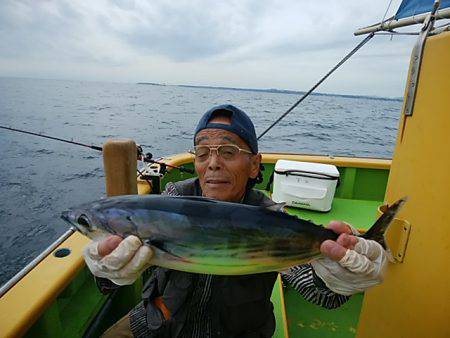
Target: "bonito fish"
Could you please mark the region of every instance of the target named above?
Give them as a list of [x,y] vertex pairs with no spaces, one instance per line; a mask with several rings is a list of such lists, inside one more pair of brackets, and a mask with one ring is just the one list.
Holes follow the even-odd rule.
[[[178,197],[151,195],[129,195],[103,199],[63,212],[62,218],[76,227],[78,231],[94,240],[99,240],[110,234],[122,236],[135,235],[154,250],[153,264],[172,269],[190,272],[223,275],[235,275],[259,273],[271,271],[281,271],[290,267],[307,262],[320,256],[320,244],[327,239],[336,240],[338,235],[332,231],[305,220],[268,208],[219,201],[200,197]],[[405,200],[401,199],[390,206],[363,237],[367,239],[374,239],[384,246],[384,233]]]

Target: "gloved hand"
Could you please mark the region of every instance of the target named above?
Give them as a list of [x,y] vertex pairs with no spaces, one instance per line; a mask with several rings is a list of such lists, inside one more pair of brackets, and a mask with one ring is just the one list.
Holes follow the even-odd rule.
[[118,285],[128,285],[134,283],[139,276],[151,265],[151,260],[153,253],[151,248],[143,244],[138,237],[131,235],[122,240],[119,236],[111,236],[100,242],[92,242],[86,246],[83,253],[86,264],[94,276],[106,278]]
[[311,263],[316,274],[322,279],[329,289],[339,294],[346,295],[351,295],[365,290],[382,282],[387,265],[387,253],[380,244],[372,240],[367,240],[360,237],[356,237],[348,234],[354,233],[352,227],[345,223],[341,222],[333,222],[328,226],[334,231],[341,234],[336,242],[332,241],[324,241],[321,246],[321,252],[327,257],[316,259]]

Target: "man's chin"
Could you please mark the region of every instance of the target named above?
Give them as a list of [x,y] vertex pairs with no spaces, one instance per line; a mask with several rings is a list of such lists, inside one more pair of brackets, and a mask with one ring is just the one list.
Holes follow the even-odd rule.
[[204,189],[203,193],[205,197],[223,201],[232,201],[233,199],[232,194],[228,191],[227,186],[220,185],[214,185],[213,187],[209,186]]

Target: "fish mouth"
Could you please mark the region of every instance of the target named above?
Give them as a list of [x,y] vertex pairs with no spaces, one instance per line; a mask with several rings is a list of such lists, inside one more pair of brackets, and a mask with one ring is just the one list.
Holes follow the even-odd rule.
[[68,210],[61,212],[61,218],[68,223],[72,225],[74,225],[70,217],[70,211]]
[[89,231],[83,226],[78,223],[75,219],[73,212],[71,210],[67,210],[62,212],[60,217],[69,224],[73,227],[75,227],[75,229],[85,235],[88,235]]

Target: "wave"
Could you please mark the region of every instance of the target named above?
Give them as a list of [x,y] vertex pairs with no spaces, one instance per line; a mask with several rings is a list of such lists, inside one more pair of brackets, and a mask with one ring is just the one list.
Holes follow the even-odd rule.
[[92,159],[97,159],[100,157],[98,156],[97,156],[88,155],[84,156],[81,158],[89,160]]
[[54,151],[47,149],[41,149],[37,150],[33,153],[37,154],[41,154],[46,155],[53,154],[54,152]]
[[62,180],[63,182],[67,182],[75,180],[82,180],[96,177],[99,178],[104,177],[104,173],[102,169],[100,168],[96,168],[88,172],[80,173],[74,173]]

